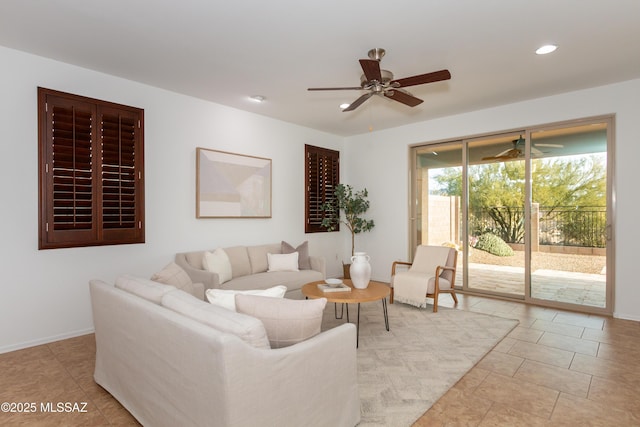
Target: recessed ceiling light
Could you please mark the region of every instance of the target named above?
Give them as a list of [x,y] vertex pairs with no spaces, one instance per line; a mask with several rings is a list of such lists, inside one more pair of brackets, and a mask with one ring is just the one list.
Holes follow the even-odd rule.
[[351,105],[348,103],[344,103],[339,105],[340,109],[345,109],[349,107]]
[[547,54],[553,52],[557,49],[557,45],[549,44],[547,45],[542,46],[536,50],[536,54],[541,55]]
[[259,95],[253,95],[255,96],[250,96],[250,99],[258,103],[261,103],[265,101],[267,99],[263,96]]

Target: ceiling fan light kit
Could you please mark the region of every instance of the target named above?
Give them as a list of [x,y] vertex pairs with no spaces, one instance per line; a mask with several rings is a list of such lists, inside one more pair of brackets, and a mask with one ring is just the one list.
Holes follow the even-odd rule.
[[360,59],[359,62],[363,72],[360,81],[360,87],[307,88],[310,91],[333,90],[364,90],[368,92],[362,95],[349,105],[342,109],[343,112],[352,111],[354,110],[374,95],[382,96],[411,107],[418,105],[424,101],[419,99],[403,89],[404,87],[424,84],[451,79],[451,74],[447,69],[400,79],[395,79],[392,72],[380,68],[380,61],[385,54],[385,50],[381,48],[370,49],[368,54],[369,59]]

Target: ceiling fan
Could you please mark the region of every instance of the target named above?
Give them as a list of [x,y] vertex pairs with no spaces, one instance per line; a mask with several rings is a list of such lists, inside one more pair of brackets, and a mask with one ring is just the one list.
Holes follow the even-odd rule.
[[414,96],[402,88],[406,87],[447,80],[451,78],[450,72],[446,69],[429,73],[398,79],[395,79],[391,71],[380,69],[380,61],[385,54],[385,50],[381,48],[375,48],[368,52],[369,59],[360,59],[359,62],[364,73],[361,77],[361,81],[360,86],[354,87],[338,87],[316,88],[308,88],[309,91],[340,90],[365,90],[367,92],[341,111],[345,112],[354,110],[374,95],[382,96],[412,107],[418,105],[424,101]]
[[[521,136],[517,139],[512,141],[513,145],[513,148],[508,149],[494,156],[483,157],[482,160],[507,160],[516,159],[523,156],[522,150],[518,148],[518,145],[524,144],[525,140]],[[560,144],[538,143],[534,145],[540,147],[546,147],[561,148],[564,146]],[[531,150],[532,155],[537,156],[544,154],[545,153],[532,145]]]

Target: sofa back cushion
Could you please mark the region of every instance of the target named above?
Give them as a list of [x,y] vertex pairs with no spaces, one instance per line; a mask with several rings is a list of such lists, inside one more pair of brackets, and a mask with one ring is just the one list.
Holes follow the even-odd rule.
[[281,249],[283,254],[289,254],[297,251],[299,255],[298,258],[299,270],[307,270],[311,269],[310,259],[309,254],[308,241],[306,241],[294,248],[293,246],[283,240],[281,243]]
[[157,304],[161,304],[162,297],[168,292],[178,289],[174,286],[165,284],[146,279],[128,275],[122,275],[116,279],[115,287]]
[[247,250],[250,261],[251,267],[251,274],[266,272],[268,268],[267,253],[278,254],[282,253],[280,244],[267,244],[265,245],[251,246],[247,247]]
[[178,265],[174,262],[171,262],[160,271],[153,274],[151,278],[152,281],[174,286],[178,289],[183,290],[201,299],[204,299],[204,290],[197,285],[194,285],[188,274]]
[[231,264],[232,270],[232,277],[234,278],[243,276],[251,274],[251,266],[246,246],[237,246],[233,247],[224,248],[224,250],[228,256]]
[[161,300],[161,305],[171,310],[225,333],[233,334],[254,347],[259,348],[269,349],[270,347],[265,328],[263,324],[259,319],[243,314],[234,312],[224,308],[210,304],[200,300],[185,292],[179,290],[175,290],[165,294]]
[[271,347],[278,348],[289,346],[312,337],[320,333],[323,314],[327,299],[323,298],[308,300],[296,300],[280,298],[274,298],[244,294],[238,294],[234,297],[237,311],[260,319],[264,325]]
[[194,251],[192,252],[186,252],[183,254],[188,264],[192,267],[200,270],[204,269],[202,261],[203,261],[203,256],[205,251]]

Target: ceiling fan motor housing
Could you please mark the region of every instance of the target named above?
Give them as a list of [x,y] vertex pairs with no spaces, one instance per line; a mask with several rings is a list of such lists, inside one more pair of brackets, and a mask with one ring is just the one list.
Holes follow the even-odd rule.
[[[384,84],[386,84],[392,80],[393,80],[393,73],[387,70],[383,70],[381,69],[380,71],[382,79],[379,83]],[[360,79],[361,81],[361,87],[365,88],[366,87],[368,83],[372,83],[375,81],[369,81],[366,76],[365,74],[362,74]]]

